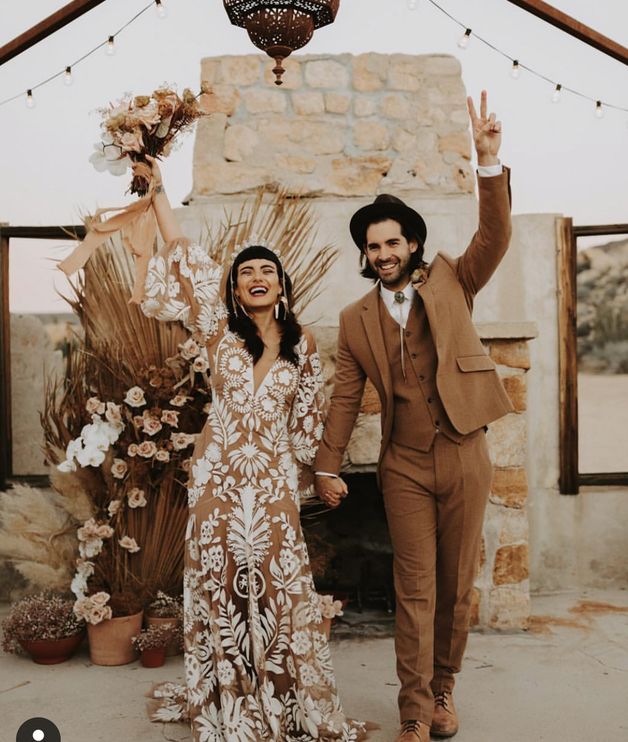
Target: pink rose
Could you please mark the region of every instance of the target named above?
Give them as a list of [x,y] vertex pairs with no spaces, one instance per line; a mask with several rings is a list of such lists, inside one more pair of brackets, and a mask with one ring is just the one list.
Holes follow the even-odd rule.
[[90,624],[94,625],[99,623],[112,617],[112,611],[111,607],[107,606],[95,606],[89,612],[86,617],[86,619]]
[[150,441],[143,441],[138,447],[138,455],[139,455],[145,458],[150,458],[154,456],[157,451],[157,447],[154,442]]
[[105,606],[110,599],[110,595],[103,591],[94,594],[89,597],[93,605],[98,606]]
[[121,505],[121,500],[117,499],[110,501],[108,508],[108,513],[110,517],[112,517],[119,512]]
[[119,137],[118,142],[125,152],[133,151],[138,153],[142,151],[143,145],[142,132],[138,129],[134,129],[134,132],[125,132]]
[[190,398],[185,395],[181,394],[178,394],[168,402],[173,406],[178,407],[183,407]]
[[128,466],[126,462],[122,459],[118,458],[114,458],[113,463],[111,467],[111,472],[114,478],[123,479],[126,474],[128,470]]
[[200,348],[193,338],[189,338],[185,343],[179,346],[181,349],[181,355],[185,360],[190,360],[198,356],[200,352]]
[[105,404],[96,397],[92,397],[87,400],[86,405],[86,409],[89,414],[95,414],[102,415],[105,411]]
[[195,442],[195,436],[180,432],[171,434],[170,439],[172,441],[174,449],[177,451],[182,450]]
[[130,444],[127,450],[127,455],[131,457],[135,457],[137,455],[138,451],[138,445],[134,443]]
[[143,427],[144,432],[148,435],[154,435],[160,431],[163,427],[161,423],[158,419],[151,416],[144,416]]
[[146,403],[144,392],[139,386],[135,386],[130,389],[127,392],[124,402],[131,407],[137,408],[145,405]]
[[195,372],[205,372],[209,367],[208,361],[201,356],[197,356],[192,363],[192,367]]
[[155,459],[158,461],[163,462],[168,462],[170,459],[170,452],[164,449],[160,449],[155,455]]
[[144,491],[136,487],[130,489],[127,495],[129,507],[134,508],[142,507],[146,506],[147,502]]
[[178,427],[178,422],[179,412],[171,410],[164,410],[162,414],[161,421],[173,427]]

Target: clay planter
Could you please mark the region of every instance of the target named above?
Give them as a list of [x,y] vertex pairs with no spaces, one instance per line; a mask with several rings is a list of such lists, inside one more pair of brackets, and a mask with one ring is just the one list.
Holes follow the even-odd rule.
[[166,647],[157,647],[159,648],[144,649],[141,653],[140,659],[141,663],[144,667],[153,668],[159,667],[164,664],[166,655]]
[[20,645],[28,652],[35,663],[47,665],[56,664],[69,660],[81,643],[85,635],[84,631],[72,636],[60,639],[36,640],[19,640]]
[[330,639],[332,619],[330,618],[323,617],[322,622],[321,620],[320,626],[321,630],[325,635],[328,640]]
[[[162,626],[169,624],[173,625],[176,628],[180,624],[180,620],[176,618],[164,617],[156,617],[148,615],[145,619],[145,627],[148,628],[153,625]],[[183,653],[179,647],[176,639],[174,636],[173,638],[166,647],[166,657],[178,655]]]
[[96,625],[88,624],[88,633],[90,652],[90,658],[93,664],[109,666],[123,665],[134,661],[137,657],[137,653],[131,641],[132,637],[140,633],[142,624],[143,610],[133,615],[107,619]]

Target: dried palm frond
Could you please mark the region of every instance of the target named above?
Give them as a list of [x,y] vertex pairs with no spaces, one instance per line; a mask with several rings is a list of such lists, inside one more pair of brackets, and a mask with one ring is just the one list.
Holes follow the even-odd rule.
[[317,240],[316,219],[310,202],[297,196],[286,188],[273,193],[261,187],[253,200],[244,203],[238,213],[225,212],[224,221],[216,228],[208,227],[205,239],[212,258],[221,264],[227,265],[234,248],[255,236],[265,244],[279,251],[286,269],[293,283],[294,309],[297,316],[320,295],[323,285],[323,279],[337,258],[337,249],[328,244],[319,245]]

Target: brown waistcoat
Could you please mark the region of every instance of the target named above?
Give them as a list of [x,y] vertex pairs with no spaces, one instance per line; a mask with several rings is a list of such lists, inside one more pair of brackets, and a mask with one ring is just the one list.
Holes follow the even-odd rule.
[[[403,331],[404,354],[402,363],[400,324],[392,317],[380,297],[380,317],[393,388],[394,406],[391,440],[412,449],[426,452],[430,449],[437,434],[443,434],[458,443],[463,438],[452,426],[441,400],[436,384],[437,356],[423,304],[418,296],[412,302],[406,327]],[[405,365],[405,379],[403,372]]]

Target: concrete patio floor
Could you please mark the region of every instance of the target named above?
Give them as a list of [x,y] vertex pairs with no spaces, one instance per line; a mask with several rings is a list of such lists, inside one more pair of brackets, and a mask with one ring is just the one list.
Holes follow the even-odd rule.
[[[588,591],[534,598],[531,630],[515,634],[471,634],[464,667],[457,684],[456,697],[462,725],[456,742],[626,742],[628,738],[628,591]],[[149,724],[144,714],[144,694],[153,682],[183,677],[182,657],[169,658],[165,667],[150,671],[135,663],[120,667],[92,666],[85,645],[70,662],[50,667],[37,665],[23,657],[0,654],[0,705],[2,712],[0,740],[12,742],[21,723],[29,718],[42,716],[54,721],[60,730],[62,742],[183,742],[192,738],[184,724]],[[343,705],[350,716],[378,721],[382,729],[371,734],[368,742],[393,742],[397,730],[396,693],[393,640],[389,637],[332,639],[332,649]],[[7,614],[3,604],[0,616]]]

